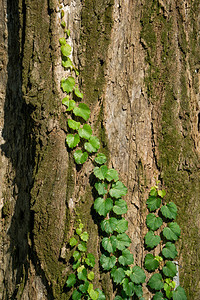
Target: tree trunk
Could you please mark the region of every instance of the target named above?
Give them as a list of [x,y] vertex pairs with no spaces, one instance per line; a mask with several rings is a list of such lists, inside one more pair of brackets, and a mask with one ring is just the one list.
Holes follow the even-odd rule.
[[[144,236],[147,231],[145,223],[146,211],[146,201],[150,188],[159,179],[167,191],[167,200],[174,201],[178,207],[178,222],[182,229],[181,238],[178,244],[181,285],[185,288],[188,299],[200,300],[200,275],[199,271],[200,243],[200,224],[199,220],[200,202],[200,122],[199,63],[200,59],[199,44],[199,0],[193,0],[150,0],[135,1],[107,0],[40,0],[0,0],[0,70],[1,74],[0,89],[1,108],[0,121],[1,132],[0,189],[1,224],[0,275],[0,299],[69,299],[70,295],[65,285],[66,279],[70,271],[70,251],[68,245],[78,214],[90,236],[89,249],[96,256],[95,277],[95,285],[104,291],[107,299],[113,299],[113,288],[109,273],[102,273],[98,262],[100,253],[98,222],[93,210],[94,197],[92,192],[93,180],[91,174],[93,167],[92,161],[88,160],[82,167],[77,167],[73,159],[73,153],[67,150],[65,139],[67,131],[67,116],[61,102],[64,95],[60,88],[60,80],[68,74],[61,67],[59,38],[63,36],[63,30],[60,25],[61,9],[65,12],[64,19],[71,32],[69,42],[73,50],[73,62],[80,71],[79,84],[84,94],[83,101],[90,106],[91,112],[89,122],[101,143],[101,149],[109,158],[109,167],[113,167],[118,171],[120,178],[129,189],[126,199],[128,206],[129,235],[132,241],[130,249],[134,255],[135,263],[142,267],[145,253]],[[148,300],[148,292],[144,296]]]

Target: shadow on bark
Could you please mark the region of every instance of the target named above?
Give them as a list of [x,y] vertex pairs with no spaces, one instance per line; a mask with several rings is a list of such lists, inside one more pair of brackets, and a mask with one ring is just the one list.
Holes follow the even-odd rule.
[[[8,176],[8,188],[13,189],[12,197],[15,201],[14,211],[12,214],[9,228],[7,233],[9,237],[10,243],[9,251],[11,257],[8,268],[5,273],[5,288],[4,299],[20,299],[30,274],[30,259],[34,265],[37,275],[41,277],[43,283],[47,288],[47,299],[53,299],[52,292],[48,285],[46,278],[39,264],[38,259],[33,250],[32,236],[33,220],[30,207],[30,193],[33,183],[33,174],[36,143],[33,132],[34,124],[31,114],[34,108],[26,104],[22,92],[22,70],[23,48],[25,37],[26,8],[24,0],[22,4],[22,15],[19,14],[19,1],[13,0],[7,0],[8,52],[8,57],[7,74],[8,78],[6,90],[6,99],[4,107],[4,120],[3,137],[5,141],[1,148],[4,154],[10,161],[12,165],[12,169]],[[22,23],[21,39],[20,36],[20,23]],[[14,288],[12,288],[10,282],[14,283]],[[20,22],[20,17],[24,19]],[[9,215],[3,216],[9,218]]]

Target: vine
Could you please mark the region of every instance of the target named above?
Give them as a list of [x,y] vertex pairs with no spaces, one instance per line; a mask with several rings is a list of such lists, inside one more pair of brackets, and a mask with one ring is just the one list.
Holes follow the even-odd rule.
[[[146,282],[146,275],[144,270],[138,266],[133,266],[134,261],[133,255],[128,248],[132,241],[126,233],[128,229],[128,221],[122,216],[127,213],[127,202],[121,198],[127,194],[127,187],[119,180],[119,176],[116,170],[111,168],[109,169],[106,164],[107,158],[103,153],[97,153],[94,162],[95,166],[93,172],[96,179],[95,188],[98,195],[94,202],[94,210],[99,214],[101,221],[99,225],[102,232],[101,251],[100,264],[103,271],[109,271],[116,290],[115,300],[136,298],[143,300],[143,293],[142,284]],[[153,250],[159,245],[162,249],[159,256],[155,256],[151,253],[147,253],[144,260],[144,267],[146,271],[150,273],[155,272],[148,281],[147,285],[154,294],[153,299],[158,300],[166,299],[181,300],[187,299],[184,289],[179,286],[175,289],[175,283],[173,279],[177,272],[176,267],[172,260],[177,256],[177,251],[174,243],[177,241],[180,235],[180,226],[174,221],[177,215],[177,208],[173,201],[164,205],[164,198],[166,194],[165,190],[160,190],[157,185],[151,188],[150,194],[147,200],[147,207],[150,213],[146,216],[146,224],[149,230],[145,236],[145,241],[146,249]],[[82,124],[89,119],[91,111],[87,105],[81,102],[77,103],[83,96],[78,87],[75,77],[71,75],[61,80],[61,90],[67,94],[62,103],[66,108],[69,117],[67,121],[69,132],[66,137],[67,146],[71,149],[78,147],[73,154],[76,164],[82,164],[86,162],[89,156],[97,152],[100,147],[100,141],[93,133],[90,124]],[[73,258],[72,273],[68,276],[66,284],[68,288],[73,288],[72,299],[85,299],[102,300],[107,298],[99,288],[94,290],[92,282],[94,278],[94,273],[92,270],[95,264],[95,258],[93,254],[87,252],[87,243],[89,236],[87,232],[82,232],[83,224],[79,218],[79,225],[75,230],[75,234],[69,241],[70,246],[74,251],[72,256]],[[66,40],[70,35],[70,31],[65,28],[66,24],[63,19],[65,13],[61,11],[61,25],[67,36],[59,39],[62,59],[62,65],[65,70],[71,70],[77,77],[79,73],[70,58],[72,50]]]

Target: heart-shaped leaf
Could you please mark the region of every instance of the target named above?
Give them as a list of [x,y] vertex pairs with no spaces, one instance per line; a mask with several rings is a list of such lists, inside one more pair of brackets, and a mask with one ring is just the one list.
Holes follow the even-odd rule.
[[107,160],[106,156],[102,153],[98,153],[95,159],[95,161],[96,163],[102,165],[100,164],[104,164]]
[[79,98],[83,98],[83,93],[80,92],[78,87],[75,87],[74,91],[75,95]]
[[107,199],[101,198],[100,197],[96,199],[94,203],[94,209],[99,213],[97,214],[104,216],[104,218],[107,214],[113,207],[113,202],[111,198],[105,198]]
[[151,288],[154,290],[161,290],[164,286],[164,284],[161,274],[157,273],[155,274],[153,274],[150,279],[149,278],[148,284],[150,287]]
[[89,282],[87,281],[85,281],[83,285],[82,283],[79,287],[79,289],[83,294],[87,292],[89,286]]
[[104,165],[100,167],[95,167],[93,171],[95,176],[99,179],[102,180],[104,180],[107,173],[108,169],[106,165]]
[[[62,55],[67,57],[68,56],[70,55],[72,50],[70,45],[69,44],[65,44],[61,46],[61,51]],[[63,40],[62,41],[63,43]]]
[[126,295],[130,297],[134,295],[134,283],[128,280],[130,279],[126,278],[125,278],[123,282],[123,289]]
[[114,256],[109,257],[104,255],[105,254],[101,255],[100,262],[102,266],[103,269],[105,270],[109,270],[113,268],[116,263],[116,257]]
[[118,172],[114,169],[108,169],[108,171],[105,178],[106,178],[107,181],[111,182],[113,179],[115,182],[119,180]]
[[83,127],[78,130],[79,135],[81,138],[88,139],[90,138],[92,134],[92,130],[90,125],[86,124],[84,124]]
[[127,211],[127,205],[126,201],[125,201],[121,199],[115,201],[115,206],[114,204],[113,210],[117,215],[121,215],[126,213]]
[[81,294],[78,290],[74,290],[74,291],[72,295],[72,300],[80,300],[82,297],[82,292]]
[[84,103],[79,103],[79,106],[74,108],[73,113],[77,116],[81,117],[86,121],[87,121],[90,115],[90,110],[88,106]]
[[73,100],[69,100],[69,98],[67,95],[66,97],[62,99],[62,104],[68,107],[66,110],[66,111],[70,111],[73,110],[76,105],[75,101]]
[[108,237],[103,238],[102,243],[103,248],[108,252],[110,253],[114,253],[116,250],[117,244],[118,242],[116,237],[115,236],[111,236],[111,237],[108,238]]
[[178,286],[174,292],[173,293],[173,300],[187,300],[187,297],[184,290],[181,286]]
[[147,215],[146,220],[147,227],[151,230],[155,231],[156,230],[160,227],[163,223],[162,219],[160,217],[156,217],[153,213],[151,213]]
[[128,230],[128,221],[124,218],[120,218],[122,219],[119,219],[116,225],[115,230],[115,231],[119,233],[123,233]]
[[166,226],[163,230],[163,234],[166,239],[172,241],[174,241],[178,240],[179,237],[181,232],[179,225],[175,222],[173,222],[169,224],[167,228]]
[[133,264],[134,261],[132,253],[130,253],[130,250],[126,249],[125,248],[122,252],[122,254],[119,258],[118,260],[120,264],[124,266]]
[[170,219],[175,219],[177,215],[177,209],[176,205],[172,202],[171,202],[167,204],[166,205],[161,207],[161,212],[164,217]]
[[144,283],[146,278],[146,276],[144,270],[143,270],[138,266],[134,266],[132,269],[132,274],[130,275],[130,279],[131,279],[133,283],[138,284]]
[[75,162],[78,164],[82,164],[87,161],[88,157],[88,156],[87,152],[81,152],[83,151],[79,149],[75,151],[74,156]]
[[122,268],[118,268],[116,265],[115,268],[114,266],[111,272],[111,276],[113,279],[113,281],[117,284],[121,283],[125,276],[125,273],[123,269]]
[[159,263],[152,254],[148,253],[145,257],[145,267],[148,271],[152,271],[156,270],[159,266]]
[[89,236],[87,232],[86,231],[80,234],[81,241],[82,240],[86,242],[88,241]]
[[71,119],[68,119],[68,125],[71,129],[76,130],[78,130],[80,126],[80,122],[77,122]]
[[73,148],[77,146],[80,141],[80,138],[78,134],[72,135],[74,134],[68,134],[66,137],[66,141],[68,146],[70,147],[68,148]]
[[117,246],[118,249],[122,251],[123,250],[127,247],[129,247],[131,242],[131,240],[128,236],[127,234],[123,233],[121,234],[119,234],[116,236],[118,241]]
[[90,153],[97,152],[98,148],[99,150],[100,144],[99,139],[97,137],[93,136],[92,135],[89,139],[89,141],[84,144],[84,148]]
[[89,253],[88,253],[86,258],[85,261],[87,265],[93,268],[95,264],[95,258],[93,254]]
[[66,45],[66,41],[65,37],[63,37],[59,39],[59,42],[61,46],[64,45]]
[[75,274],[70,274],[68,277],[67,282],[66,280],[67,287],[71,287],[75,285],[74,284],[76,283],[76,278]]
[[154,211],[160,207],[161,203],[161,199],[159,197],[151,196],[147,199],[147,206],[149,210],[150,211]]
[[71,239],[70,237],[69,243],[71,247],[74,247],[78,242],[73,236]]
[[75,85],[75,81],[74,77],[70,76],[66,79],[64,77],[61,81],[61,87],[63,91],[64,92],[69,93],[73,91]]
[[65,69],[69,68],[72,69],[73,68],[73,64],[70,58],[68,57],[63,57],[62,61],[62,65]]
[[176,266],[173,262],[169,261],[167,262],[166,263],[166,264],[163,268],[162,270],[164,275],[167,277],[171,278],[175,277],[176,273],[177,273]]
[[81,253],[78,251],[74,251],[73,256],[75,261],[79,260],[81,257]]
[[161,240],[160,236],[156,235],[151,231],[149,231],[145,236],[145,243],[147,247],[152,249],[157,246],[160,242]]
[[121,181],[117,181],[117,182],[112,184],[112,187],[109,192],[111,196],[111,197],[118,198],[116,199],[123,197],[121,196],[125,196],[127,192],[127,188],[126,187]]
[[158,292],[154,295],[153,300],[167,300],[164,296],[162,292]]
[[170,259],[174,259],[176,257],[178,253],[174,244],[170,242],[167,242],[165,246],[162,250],[162,253],[165,258]]
[[107,193],[107,189],[106,191],[108,185],[105,183],[97,182],[99,183],[95,183],[95,187],[99,195],[105,195]]
[[115,230],[118,223],[118,220],[115,218],[111,217],[111,218],[104,220],[101,222],[101,229],[107,233],[113,233],[114,229]]
[[79,245],[78,243],[78,250],[82,252],[86,252],[87,250],[87,248],[86,243],[81,241]]

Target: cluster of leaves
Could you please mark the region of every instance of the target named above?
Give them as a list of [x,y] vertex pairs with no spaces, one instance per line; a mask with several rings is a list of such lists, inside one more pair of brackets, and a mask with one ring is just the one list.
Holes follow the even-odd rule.
[[[88,124],[81,124],[88,120],[91,112],[88,106],[84,103],[76,103],[75,98],[79,100],[83,98],[83,94],[79,90],[75,83],[75,79],[73,76],[69,76],[61,80],[61,87],[63,91],[68,95],[62,99],[62,104],[66,106],[66,111],[70,114],[71,112],[71,118],[68,119],[68,125],[69,129],[73,133],[69,133],[66,138],[66,142],[69,148],[73,149],[79,145],[82,149],[77,149],[74,153],[74,159],[77,164],[82,164],[87,161],[88,157],[88,153],[91,154],[97,152],[100,146],[100,143],[98,138],[92,135],[92,127]],[[66,39],[64,37],[59,39],[61,47],[62,61],[62,66],[66,69],[74,70],[76,75],[80,74],[74,66],[70,58],[71,52],[72,50],[70,45],[66,43]],[[76,120],[73,119],[72,116],[76,116]]]
[[79,226],[75,229],[76,235],[71,238],[69,242],[71,248],[73,248],[73,263],[72,267],[74,272],[69,275],[67,279],[66,284],[68,288],[74,288],[72,295],[73,300],[83,299],[101,300],[105,300],[105,297],[103,293],[99,288],[94,290],[92,281],[94,280],[94,273],[92,270],[95,264],[95,256],[91,253],[87,253],[87,243],[89,236],[87,232],[83,230],[83,224],[79,218]]
[[[177,214],[177,209],[176,205],[172,202],[163,205],[164,200],[163,199],[166,194],[165,190],[159,190],[157,185],[153,187],[152,186],[149,197],[147,200],[147,206],[150,213],[147,216],[146,220],[146,224],[149,230],[145,236],[145,240],[146,248],[152,250],[156,247],[161,243],[161,236],[162,238],[162,250],[160,256],[155,256],[149,252],[145,257],[144,264],[146,270],[150,272],[157,271],[151,277],[148,282],[148,286],[155,292],[153,299],[156,300],[168,299],[179,300],[186,300],[187,298],[185,294],[184,289],[180,286],[175,289],[175,283],[172,278],[175,277],[177,272],[176,265],[172,261],[177,255],[177,251],[174,243],[179,239],[181,231],[179,225],[175,221]],[[159,229],[160,234],[155,233]],[[161,231],[161,225],[164,230]],[[165,295],[164,297],[163,292]]]
[[102,246],[102,254],[100,259],[100,263],[104,271],[110,271],[112,279],[115,285],[119,285],[118,289],[120,294],[115,297],[115,300],[128,299],[134,295],[141,300],[143,294],[142,285],[145,281],[146,277],[144,272],[139,266],[130,267],[134,261],[133,256],[128,248],[131,242],[129,236],[125,233],[128,229],[128,222],[122,215],[127,212],[127,204],[121,197],[126,195],[127,191],[126,187],[119,179],[118,172],[114,169],[109,169],[105,164],[106,158],[102,153],[98,153],[94,161],[101,166],[95,167],[93,171],[97,181],[95,184],[95,188],[98,194],[98,196],[94,202],[94,208],[99,215],[103,217],[100,224],[103,235],[101,244]]

